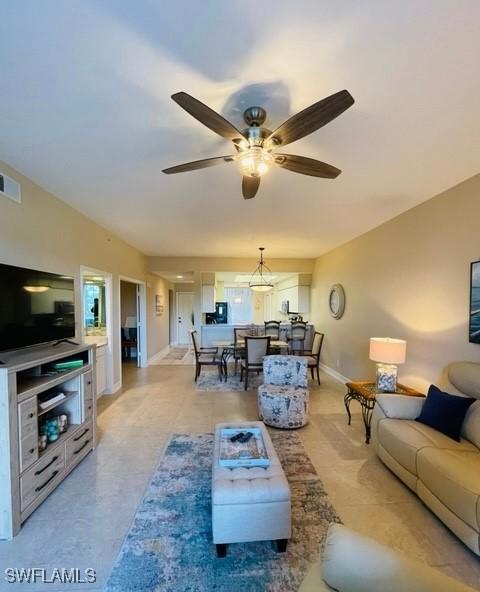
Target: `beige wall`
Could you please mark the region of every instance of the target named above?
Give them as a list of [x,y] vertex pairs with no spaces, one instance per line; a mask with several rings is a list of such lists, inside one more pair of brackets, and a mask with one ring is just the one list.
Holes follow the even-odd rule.
[[[368,379],[374,376],[375,365],[367,359],[369,338],[376,335],[407,339],[407,363],[398,370],[401,380],[412,386],[423,387],[432,382],[446,384],[445,369],[454,360],[480,361],[480,346],[468,343],[469,287],[470,262],[480,259],[480,174],[461,184],[410,210],[381,226],[317,259],[314,273],[312,295],[312,319],[318,329],[326,334],[322,361],[345,376],[354,379]],[[344,316],[339,320],[332,319],[328,311],[328,293],[333,283],[342,283],[346,292],[346,307]]]
[[[147,319],[148,329],[147,338],[148,356],[150,358],[167,346],[169,345],[169,282],[155,275],[146,274],[147,288]],[[155,295],[161,295],[164,309],[162,314],[157,315],[155,309]]]
[[[0,170],[21,183],[23,203],[19,204],[0,196],[0,262],[74,276],[76,287],[77,334],[80,335],[80,265],[111,273],[113,277],[113,341],[114,383],[120,380],[119,354],[120,343],[119,316],[119,276],[123,275],[147,282],[147,315],[148,357],[152,356],[168,343],[168,283],[148,272],[145,256],[31,181],[0,160]],[[165,312],[163,318],[155,316],[153,302],[155,290],[165,292]]]

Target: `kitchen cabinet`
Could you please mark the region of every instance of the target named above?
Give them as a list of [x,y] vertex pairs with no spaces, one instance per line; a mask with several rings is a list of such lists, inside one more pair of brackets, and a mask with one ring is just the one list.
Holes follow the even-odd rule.
[[277,307],[278,311],[282,312],[282,303],[288,300],[289,304],[289,311],[296,313],[310,313],[310,286],[293,286],[277,291]]
[[310,313],[310,286],[298,286],[297,297],[297,310],[294,312],[305,313]]
[[106,388],[106,362],[105,364],[106,356],[105,357],[106,349],[106,345],[96,346],[96,389],[97,397],[102,395]]
[[216,302],[215,286],[213,285],[202,285],[202,313],[215,313],[215,300]]

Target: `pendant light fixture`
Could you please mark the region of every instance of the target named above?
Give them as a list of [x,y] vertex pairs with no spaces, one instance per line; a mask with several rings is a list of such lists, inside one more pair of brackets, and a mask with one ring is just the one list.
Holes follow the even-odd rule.
[[[273,285],[271,282],[271,271],[265,264],[263,260],[263,254],[264,248],[260,246],[260,258],[259,263],[252,275],[249,283],[249,287],[254,291],[261,292],[266,292],[272,289]],[[267,279],[265,276],[265,271],[267,274]]]

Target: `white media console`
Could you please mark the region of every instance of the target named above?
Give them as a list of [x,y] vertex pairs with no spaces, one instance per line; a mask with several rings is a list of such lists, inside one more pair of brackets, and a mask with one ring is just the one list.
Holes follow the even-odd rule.
[[[96,410],[95,381],[95,354],[93,345],[73,345],[62,343],[54,346],[43,346],[12,352],[0,353],[0,415],[0,539],[12,539],[19,531],[22,524],[28,517],[95,446]],[[43,451],[39,445],[40,429],[48,419],[65,414],[68,419],[68,428],[54,441],[49,442]],[[60,372],[53,367],[57,364],[65,364]],[[76,361],[77,367],[68,367],[68,362]]]

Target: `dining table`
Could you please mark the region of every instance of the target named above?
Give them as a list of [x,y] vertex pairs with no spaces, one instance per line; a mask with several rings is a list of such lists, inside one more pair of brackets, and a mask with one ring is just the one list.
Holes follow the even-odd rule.
[[[228,372],[227,367],[228,359],[234,355],[236,349],[245,347],[245,340],[239,338],[235,344],[232,340],[217,340],[212,342],[212,346],[222,350],[221,357],[221,366],[223,375],[226,383],[228,376]],[[283,340],[270,340],[270,348],[275,348],[280,350],[288,348],[289,344]]]

